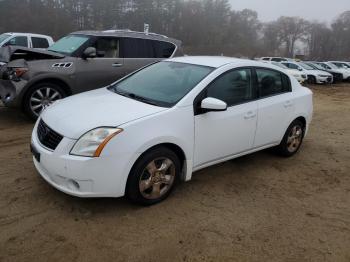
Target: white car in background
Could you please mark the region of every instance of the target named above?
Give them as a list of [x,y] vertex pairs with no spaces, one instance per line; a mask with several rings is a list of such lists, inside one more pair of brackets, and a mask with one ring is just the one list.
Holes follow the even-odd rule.
[[349,62],[337,61],[329,61],[329,63],[333,64],[340,68],[343,68],[347,70],[350,70],[350,64]]
[[295,77],[298,81],[299,83],[303,83],[307,81],[307,77],[306,73],[303,73],[303,72],[296,69],[291,69],[281,63],[275,62],[270,62],[270,63],[283,69],[288,73]]
[[330,71],[342,74],[343,78],[343,80],[350,81],[350,70],[343,66],[338,66],[335,64],[331,62],[317,62],[315,63]]
[[295,69],[300,71],[307,75],[307,81],[311,84],[329,84],[333,83],[333,78],[332,74],[329,73],[324,71],[315,69],[312,67],[302,62],[282,62],[284,65],[291,69]]
[[66,98],[55,103],[44,111],[35,125],[32,135],[31,146],[33,154],[33,160],[37,170],[46,181],[59,190],[72,195],[82,197],[120,197],[125,195],[133,201],[145,205],[155,204],[165,199],[179,180],[189,181],[194,171],[267,148],[274,147],[284,156],[292,156],[298,151],[307,132],[313,113],[312,93],[308,88],[301,86],[295,78],[291,77],[278,67],[266,63],[222,57],[179,57],[153,64],[131,74],[110,86]]
[[296,61],[292,59],[291,58],[277,57],[262,57],[258,60],[267,61],[276,62],[291,61]]
[[4,33],[0,35],[0,47],[11,46],[18,46],[30,48],[46,49],[54,43],[52,37],[46,35],[27,33]]

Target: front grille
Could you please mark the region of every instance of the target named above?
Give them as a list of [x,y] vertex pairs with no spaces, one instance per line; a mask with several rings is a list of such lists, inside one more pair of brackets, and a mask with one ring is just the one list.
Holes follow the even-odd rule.
[[57,133],[45,124],[43,120],[40,120],[37,130],[38,139],[42,145],[52,150],[55,150],[63,138],[64,137]]

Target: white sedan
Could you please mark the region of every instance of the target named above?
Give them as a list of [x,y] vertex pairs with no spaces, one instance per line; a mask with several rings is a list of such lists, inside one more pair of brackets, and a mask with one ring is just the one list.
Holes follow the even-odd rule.
[[107,87],[60,100],[46,110],[37,121],[32,134],[31,146],[35,167],[45,180],[59,190],[72,195],[82,197],[120,197],[125,195],[132,201],[146,205],[154,204],[163,200],[168,196],[178,181],[190,181],[193,172],[212,165],[271,147],[276,147],[277,151],[285,156],[292,156],[298,151],[307,132],[312,116],[313,108],[311,91],[300,85],[296,79],[284,73],[283,69],[266,63],[222,57],[181,57],[163,61],[144,68]]
[[318,70],[302,62],[283,62],[281,63],[291,69],[295,69],[300,71],[307,75],[307,81],[311,84],[329,84],[333,83],[333,78],[332,74],[329,73],[322,70]]
[[307,81],[307,77],[306,73],[303,72],[296,69],[291,69],[281,63],[277,62],[269,62],[272,64],[276,66],[280,67],[289,74],[295,77],[298,81],[298,82],[302,84],[303,83]]

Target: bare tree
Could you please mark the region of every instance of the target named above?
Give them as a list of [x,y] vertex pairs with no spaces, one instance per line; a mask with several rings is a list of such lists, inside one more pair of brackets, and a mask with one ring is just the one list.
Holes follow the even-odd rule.
[[305,40],[306,35],[309,22],[301,18],[297,17],[287,17],[281,16],[277,21],[279,33],[279,36],[282,41],[285,45],[285,55],[288,57],[294,57],[295,45],[298,40]]
[[301,18],[295,17],[281,17],[275,21],[264,24],[259,21],[257,12],[250,10],[235,11],[231,9],[228,0],[0,0],[0,32],[18,31],[42,33],[51,35],[56,39],[76,30],[99,30],[117,28],[137,30],[142,31],[144,22],[150,24],[151,31],[175,37],[182,40],[186,54],[201,54],[239,56],[247,57],[281,55],[292,57],[300,46],[306,46],[312,59],[350,59],[350,11],[345,12],[335,19],[331,27],[315,22],[311,23]]

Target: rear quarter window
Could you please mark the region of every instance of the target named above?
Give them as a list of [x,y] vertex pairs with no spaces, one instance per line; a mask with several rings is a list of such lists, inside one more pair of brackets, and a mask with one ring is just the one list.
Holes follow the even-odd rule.
[[176,46],[171,43],[162,41],[145,39],[137,38],[123,38],[121,48],[121,54],[123,58],[170,58],[173,54],[175,52]]
[[170,58],[173,54],[176,48],[174,44],[168,42],[158,41],[153,41],[154,48],[155,52],[155,57],[158,58]]

